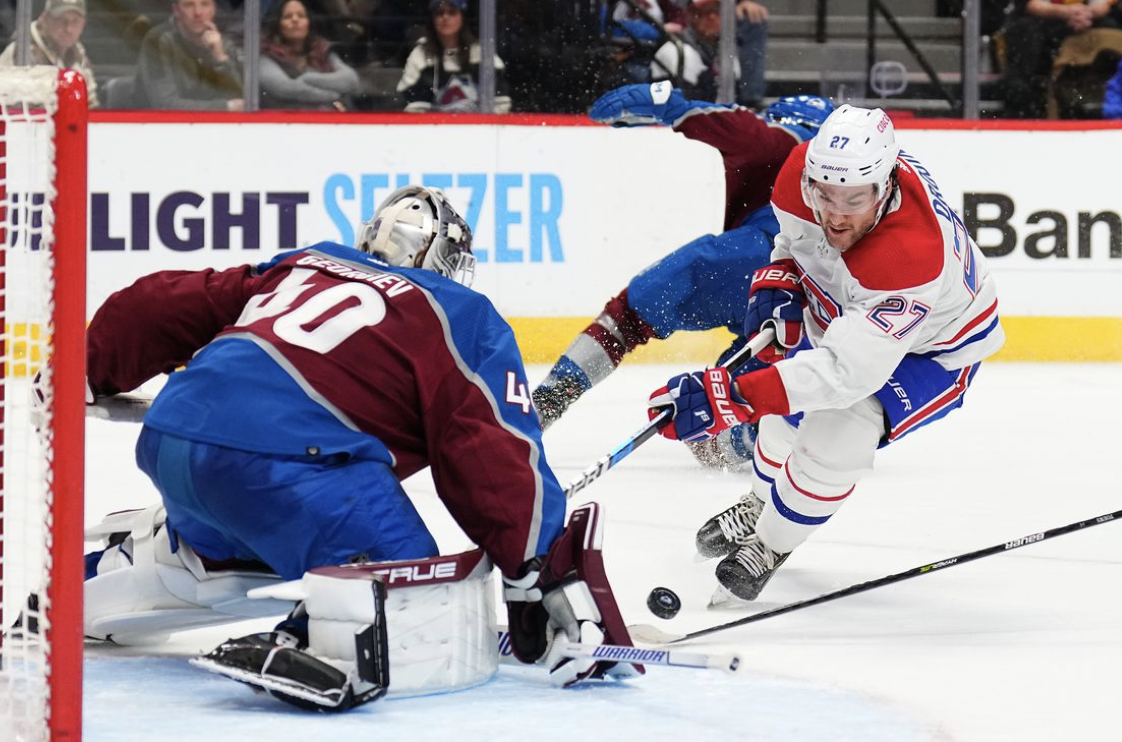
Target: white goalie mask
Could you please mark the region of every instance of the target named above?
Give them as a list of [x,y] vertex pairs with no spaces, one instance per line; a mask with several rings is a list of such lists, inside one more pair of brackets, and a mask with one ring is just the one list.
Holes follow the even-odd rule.
[[860,213],[875,205],[881,205],[890,194],[892,178],[900,148],[895,142],[892,121],[882,109],[865,109],[843,104],[827,118],[807,148],[801,184],[803,199],[807,206],[816,212],[827,211],[844,214]]
[[398,189],[382,202],[372,219],[362,224],[355,245],[357,250],[380,257],[392,266],[417,267],[431,270],[468,287],[473,281],[476,260],[471,251],[472,239],[470,228],[439,189],[412,185]]

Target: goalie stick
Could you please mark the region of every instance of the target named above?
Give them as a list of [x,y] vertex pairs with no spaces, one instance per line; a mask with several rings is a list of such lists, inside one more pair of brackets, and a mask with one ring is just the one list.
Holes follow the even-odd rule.
[[[554,650],[562,657],[571,658],[590,657],[598,660],[636,664],[699,669],[712,669],[721,670],[729,674],[735,674],[741,667],[740,657],[735,654],[715,655],[676,650],[645,649],[628,646],[606,645],[589,645],[560,641]],[[526,667],[532,666],[521,662],[512,654],[507,626],[498,626],[499,660],[504,664]]]
[[142,422],[153,400],[150,396],[137,392],[133,392],[98,398],[94,404],[86,405],[86,416],[93,418],[117,422],[124,422],[137,423]]
[[1000,544],[944,559],[908,570],[858,584],[809,599],[792,603],[751,615],[737,620],[681,635],[668,633],[650,625],[642,624],[630,626],[629,630],[635,640],[650,644],[671,644],[680,643],[834,600],[903,581],[908,579],[1018,548],[1122,518],[1122,509],[1095,517],[1029,535]]
[[[671,420],[671,409],[665,409],[614,449],[586,469],[567,486],[564,491],[567,498],[571,498],[574,494],[583,489],[619,463],[641,445],[654,436],[660,428]],[[723,364],[724,368],[733,369],[743,362],[754,356],[775,339],[775,330],[769,327],[761,331]]]

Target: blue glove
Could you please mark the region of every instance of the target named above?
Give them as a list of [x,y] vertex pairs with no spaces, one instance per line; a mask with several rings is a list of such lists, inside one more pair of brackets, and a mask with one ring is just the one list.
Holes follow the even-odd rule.
[[784,358],[787,350],[798,345],[803,336],[803,309],[807,301],[799,283],[798,269],[792,260],[779,260],[761,268],[753,273],[743,333],[751,338],[769,324],[775,326],[776,342],[756,355],[758,359],[767,363],[773,363]]
[[694,108],[706,108],[710,107],[731,108],[710,103],[687,100],[679,90],[674,89],[668,80],[651,84],[637,84],[627,85],[608,92],[595,101],[589,114],[592,121],[619,126],[654,125],[673,125],[688,111]]
[[666,425],[658,431],[663,437],[688,442],[703,441],[716,435],[728,428],[746,422],[756,422],[759,418],[751,404],[744,399],[732,382],[728,370],[720,366],[704,371],[676,375],[650,395],[648,414],[652,420],[666,407],[672,407],[674,425]]

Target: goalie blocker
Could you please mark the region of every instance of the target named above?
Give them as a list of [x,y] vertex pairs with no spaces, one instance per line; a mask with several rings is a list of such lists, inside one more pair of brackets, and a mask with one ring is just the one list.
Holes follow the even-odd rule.
[[[298,607],[278,631],[229,640],[194,664],[247,684],[301,707],[340,711],[379,698],[391,689],[394,696],[419,695],[465,689],[486,682],[495,674],[499,660],[491,562],[480,549],[455,555],[421,560],[316,568],[297,581],[251,590],[250,598],[298,601]],[[643,667],[565,653],[572,643],[632,645],[604,572],[601,550],[603,531],[596,504],[587,504],[573,513],[567,529],[543,560],[530,560],[518,588],[508,581],[506,593],[511,621],[510,638],[520,661],[549,665],[554,683],[566,686],[587,678],[642,674]]]

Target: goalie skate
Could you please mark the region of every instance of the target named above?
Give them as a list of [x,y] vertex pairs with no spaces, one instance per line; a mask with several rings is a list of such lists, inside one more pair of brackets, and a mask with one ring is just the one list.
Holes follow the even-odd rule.
[[725,556],[733,552],[755,535],[755,527],[765,504],[753,495],[749,493],[732,506],[711,518],[699,530],[696,537],[696,547],[699,555],[706,559]]
[[[360,671],[357,678],[302,650],[296,639],[283,632],[260,633],[226,641],[205,656],[189,660],[196,666],[241,682],[291,704],[308,710],[341,711],[381,698],[386,692],[388,684],[388,666],[386,661],[384,629],[373,653],[364,652],[359,654],[373,669],[373,673]],[[360,642],[368,638],[358,633],[355,640]]]
[[710,607],[718,606],[734,598],[746,601],[754,601],[774,574],[790,554],[780,554],[772,550],[762,543],[757,536],[753,535],[744,541],[736,551],[725,558],[717,566],[716,575],[720,585],[710,601]]

